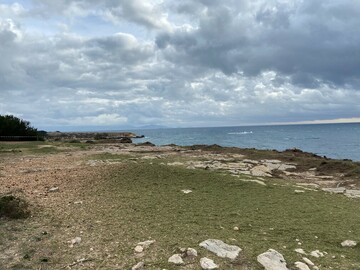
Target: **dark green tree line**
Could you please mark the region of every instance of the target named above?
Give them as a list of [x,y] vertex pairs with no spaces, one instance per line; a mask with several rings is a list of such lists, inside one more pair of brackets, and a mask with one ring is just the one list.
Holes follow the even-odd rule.
[[29,121],[26,121],[12,115],[0,115],[0,136],[37,136],[39,135],[37,129],[31,126]]

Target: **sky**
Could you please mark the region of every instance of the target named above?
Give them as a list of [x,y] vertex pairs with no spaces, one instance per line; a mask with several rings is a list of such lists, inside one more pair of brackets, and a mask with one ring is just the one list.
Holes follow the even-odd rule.
[[360,122],[360,1],[346,0],[167,0],[65,0],[61,1],[45,0],[11,1],[1,0],[0,5],[0,114],[11,114],[29,121],[37,128],[48,130],[112,130],[150,126],[185,127],[255,125],[283,123]]

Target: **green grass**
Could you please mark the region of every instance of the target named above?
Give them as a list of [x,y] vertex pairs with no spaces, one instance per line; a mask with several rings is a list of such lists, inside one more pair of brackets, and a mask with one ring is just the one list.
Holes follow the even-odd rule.
[[65,151],[65,147],[67,150],[86,149],[90,148],[91,146],[87,144],[83,143],[74,143],[52,142],[47,142],[35,141],[33,142],[9,142],[3,143],[5,142],[0,142],[0,156],[6,154],[16,154],[20,153],[27,154],[48,154],[60,152]]
[[[308,252],[318,249],[328,253],[324,258],[307,257],[322,269],[354,270],[360,268],[360,255],[359,248],[341,248],[340,243],[345,239],[360,240],[360,200],[349,199],[343,196],[311,191],[300,194],[294,194],[295,188],[290,185],[282,185],[283,181],[272,180],[267,186],[242,181],[238,178],[228,175],[200,169],[190,170],[181,167],[161,165],[174,159],[139,160],[135,163],[129,156],[106,153],[90,157],[94,159],[109,159],[124,160],[124,163],[98,168],[101,172],[101,177],[95,177],[88,180],[75,199],[84,201],[84,205],[64,204],[61,212],[55,214],[46,209],[34,215],[45,220],[26,224],[21,227],[27,240],[22,248],[21,256],[29,255],[32,259],[22,259],[19,265],[25,269],[39,269],[39,264],[44,269],[57,269],[72,262],[77,258],[90,257],[94,261],[84,265],[86,269],[128,269],[141,260],[145,261],[146,269],[200,269],[199,259],[205,256],[214,259],[221,269],[263,269],[256,261],[256,257],[270,248],[275,249],[284,255],[290,268],[301,259],[300,255],[294,252],[294,248],[302,248]],[[200,242],[210,238],[219,239],[229,244],[237,245],[243,249],[241,259],[234,262],[219,258],[198,246]],[[170,265],[166,261],[172,254],[177,253],[180,247],[192,247],[198,250],[200,256],[184,268]],[[132,252],[137,243],[149,239],[155,239],[156,243],[144,252],[144,257],[139,258]],[[73,249],[68,248],[67,241],[78,235],[80,230],[83,231],[81,244]],[[192,189],[192,194],[182,194],[181,189]],[[5,235],[0,235],[0,244],[8,241]],[[14,228],[12,222],[2,228]],[[49,258],[49,261],[40,263],[42,257]],[[46,236],[40,234],[44,230],[50,231]],[[244,268],[242,263],[246,263],[251,268]],[[234,226],[239,227],[239,231],[233,231]],[[298,245],[297,238],[303,245]],[[271,183],[280,184],[275,187]],[[17,237],[16,232],[10,232]]]
[[[264,186],[251,183],[244,183],[235,178],[201,170],[188,170],[176,167],[171,167],[145,162],[140,164],[130,164],[112,173],[101,186],[96,185],[96,195],[94,203],[100,207],[92,208],[93,215],[105,221],[109,230],[122,239],[128,239],[129,243],[123,243],[122,255],[128,255],[135,242],[150,238],[158,240],[154,252],[149,255],[153,266],[171,269],[166,262],[168,257],[179,247],[196,247],[203,255],[210,256],[207,252],[197,247],[200,242],[209,238],[221,239],[227,243],[239,245],[244,251],[247,261],[256,262],[256,256],[271,247],[284,254],[290,266],[301,257],[292,250],[300,247],[309,252],[318,249],[329,253],[325,258],[310,258],[324,270],[331,266],[335,269],[359,269],[360,256],[359,249],[344,249],[339,244],[346,239],[360,240],[359,224],[360,220],[359,201],[339,196],[309,191],[303,194],[294,194],[294,187]],[[226,260],[215,258],[216,262],[221,264],[224,269],[242,269]],[[180,192],[181,189],[190,189],[194,192],[186,195]],[[255,262],[254,269],[262,269]],[[240,230],[234,231],[233,226],[238,226]],[[299,239],[302,245],[298,245],[295,239]],[[114,231],[114,227],[119,228],[121,232]],[[344,254],[345,258],[339,256]]]

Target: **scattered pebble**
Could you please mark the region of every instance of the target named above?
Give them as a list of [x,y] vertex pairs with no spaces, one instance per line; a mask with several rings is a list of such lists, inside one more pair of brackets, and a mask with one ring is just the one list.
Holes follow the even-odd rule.
[[319,257],[323,257],[324,255],[324,253],[319,251],[320,250],[314,250],[316,251],[312,251],[310,254],[311,256],[319,258]]
[[305,257],[302,258],[305,263],[310,266],[314,266],[315,264],[309,259]]
[[48,192],[58,192],[59,191],[59,187],[53,187],[49,189]]
[[239,227],[236,226],[232,229],[235,231],[239,231]]
[[142,253],[144,251],[144,247],[139,245],[137,245],[134,249],[135,252],[138,253]]
[[302,248],[298,248],[294,250],[296,252],[300,254],[302,254],[306,255],[306,253]]
[[294,192],[297,194],[304,193],[306,192],[303,190],[295,190]]
[[193,191],[189,189],[185,189],[180,191],[183,192],[185,194],[193,193],[191,192]]
[[140,262],[138,263],[131,268],[131,270],[139,270],[144,269],[144,262]]
[[70,241],[70,247],[74,247],[73,246],[81,243],[82,239],[80,237],[76,237]]

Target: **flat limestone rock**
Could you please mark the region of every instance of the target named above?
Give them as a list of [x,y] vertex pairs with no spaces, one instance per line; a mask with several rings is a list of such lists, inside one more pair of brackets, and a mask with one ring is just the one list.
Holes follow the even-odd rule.
[[209,239],[200,243],[199,246],[203,247],[208,250],[214,253],[218,256],[224,258],[235,259],[238,255],[241,250],[242,249],[237,246],[233,245],[229,245],[220,240],[213,239]]
[[271,249],[268,250],[268,251],[259,255],[258,254],[257,260],[264,268],[266,270],[289,270],[286,266],[286,262],[282,254],[281,254],[275,250]]
[[352,198],[360,198],[360,190],[346,190],[345,192],[345,196]]
[[339,188],[322,188],[323,191],[337,194],[343,194],[346,190],[346,189],[342,187],[337,187]]
[[202,269],[209,269],[209,270],[218,268],[218,265],[215,264],[214,261],[208,258],[205,257],[200,259],[200,264]]
[[272,177],[271,172],[271,168],[270,170],[267,166],[263,165],[260,165],[253,167],[250,171],[252,175],[256,176],[265,177]]

